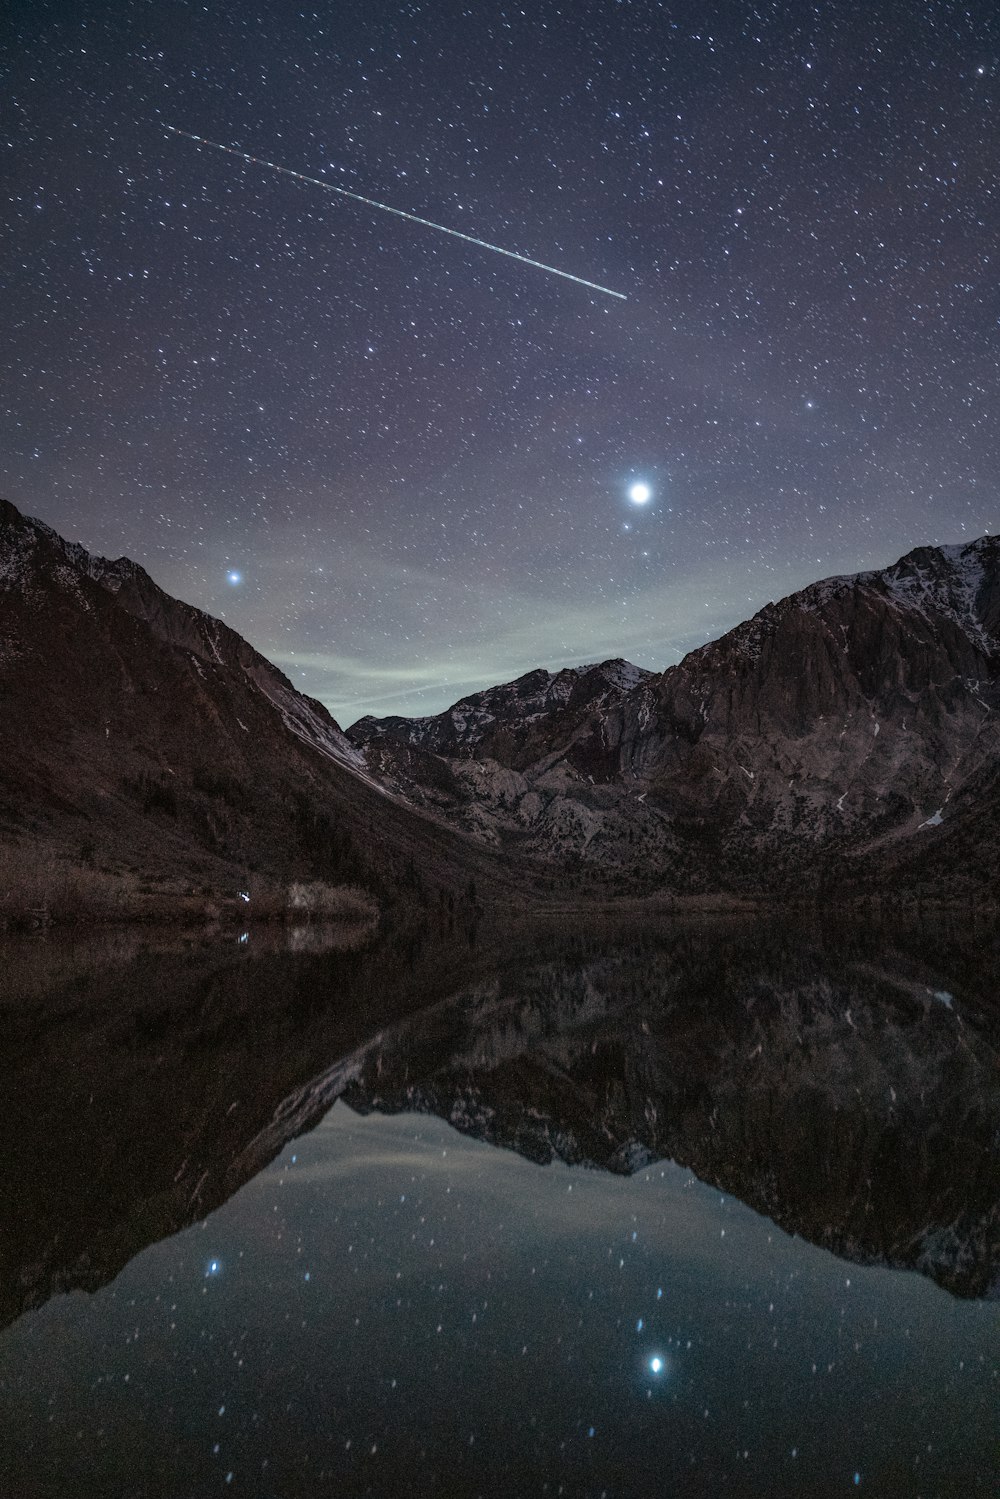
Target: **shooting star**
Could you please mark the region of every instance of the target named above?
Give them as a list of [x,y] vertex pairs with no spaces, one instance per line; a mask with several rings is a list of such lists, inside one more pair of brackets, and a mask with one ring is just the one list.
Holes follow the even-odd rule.
[[219,151],[256,166],[279,173],[409,221],[438,231],[548,273],[561,277],[598,293],[621,300],[627,300],[626,295],[519,253],[354,192],[347,189],[261,158],[253,156],[170,125],[163,127],[174,134]]

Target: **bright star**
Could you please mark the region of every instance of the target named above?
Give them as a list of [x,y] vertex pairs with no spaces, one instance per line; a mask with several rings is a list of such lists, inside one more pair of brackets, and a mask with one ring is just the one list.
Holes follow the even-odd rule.
[[242,580],[242,574],[236,570],[232,570],[227,573],[227,579],[230,584],[231,585],[235,586],[240,584]]
[[652,492],[648,484],[640,481],[632,484],[628,491],[628,495],[631,502],[636,505],[645,505],[650,500]]
[[218,1260],[214,1259],[209,1262],[205,1274],[207,1278],[217,1276],[221,1271],[221,1264]]
[[659,1374],[663,1368],[663,1361],[661,1357],[657,1356],[653,1356],[649,1362],[649,1366],[653,1374]]

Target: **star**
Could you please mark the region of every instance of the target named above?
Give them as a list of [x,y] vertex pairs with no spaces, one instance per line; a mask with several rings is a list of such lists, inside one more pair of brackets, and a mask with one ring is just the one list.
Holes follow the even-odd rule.
[[[934,24],[938,8],[879,7],[878,23],[858,28],[847,0],[829,0],[803,39],[791,7],[779,7],[767,39],[747,49],[742,7],[713,7],[712,35],[673,33],[667,88],[659,45],[639,50],[628,26],[582,38],[571,7],[521,7],[511,30],[500,6],[458,8],[472,72],[454,67],[450,11],[424,6],[337,6],[339,45],[320,64],[312,6],[272,34],[294,90],[267,89],[226,6],[209,8],[161,57],[154,16],[129,6],[129,46],[110,48],[96,95],[91,54],[72,27],[50,35],[20,6],[6,49],[32,100],[4,123],[14,319],[0,346],[5,405],[0,492],[71,538],[134,558],[186,602],[216,613],[227,590],[239,594],[239,630],[347,724],[368,713],[440,712],[461,695],[561,661],[619,654],[661,672],[677,638],[693,647],[737,624],[773,596],[823,576],[880,565],[933,538],[956,540],[988,530],[995,456],[987,380],[996,330],[984,123],[999,65],[985,30]],[[600,612],[611,549],[616,565],[642,571],[645,609],[611,621]],[[128,104],[137,54],[173,125],[216,144],[158,129]],[[884,140],[871,123],[884,105],[892,110],[896,193],[882,194]],[[363,157],[359,97],[393,104]],[[723,110],[687,110],[701,95],[706,48]],[[938,121],[947,121],[947,150],[928,156]],[[792,131],[805,125],[815,150],[792,150]],[[829,66],[850,37],[851,67]],[[204,56],[219,60],[213,85],[204,80]],[[535,203],[527,219],[497,207]],[[549,148],[512,151],[522,135]],[[253,586],[232,548],[251,556]],[[782,146],[760,154],[780,122]],[[373,50],[354,56],[358,27]]]

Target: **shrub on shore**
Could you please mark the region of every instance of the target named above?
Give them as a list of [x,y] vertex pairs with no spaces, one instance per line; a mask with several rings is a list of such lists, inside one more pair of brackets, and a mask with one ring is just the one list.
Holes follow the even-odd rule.
[[143,881],[136,873],[96,869],[23,845],[0,846],[0,929],[26,930],[85,923],[237,920],[241,922],[278,921],[300,924],[311,920],[335,922],[368,923],[378,919],[378,905],[366,891],[352,886],[332,886],[319,881],[286,883],[256,875],[241,883],[236,877],[227,888],[217,884],[188,888],[176,880],[170,884],[150,878]]
[[288,887],[287,908],[290,916],[297,921],[313,918],[325,920],[369,921],[377,918],[378,908],[371,896],[361,888],[350,886],[334,886],[317,881],[308,883],[295,881]]
[[44,926],[57,922],[127,919],[132,916],[139,891],[137,878],[129,873],[113,874],[79,865],[50,854],[38,854],[20,847],[0,848],[0,924],[21,928]]

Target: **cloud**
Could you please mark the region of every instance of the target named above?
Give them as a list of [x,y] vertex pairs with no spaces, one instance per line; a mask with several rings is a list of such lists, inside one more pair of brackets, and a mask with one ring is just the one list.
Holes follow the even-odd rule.
[[[356,574],[363,569],[367,586],[383,600],[381,635],[353,630],[349,620],[335,643],[323,644],[332,632],[322,605],[314,610],[313,628],[298,631],[307,644],[294,650],[265,642],[265,653],[292,676],[297,687],[321,699],[339,720],[347,723],[369,711],[438,712],[468,692],[514,678],[540,666],[553,670],[620,655],[654,669],[662,669],[733,620],[731,606],[706,607],[706,599],[718,594],[721,580],[715,570],[660,580],[640,591],[590,590],[584,580],[554,593],[479,584],[474,590],[428,568],[406,568],[370,555],[356,562]],[[691,623],[700,610],[705,629],[692,632]]]

